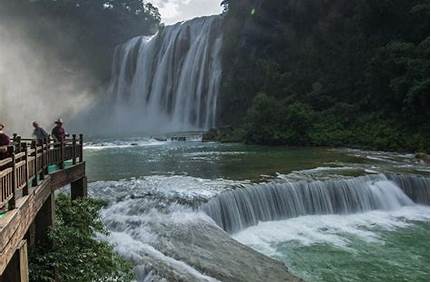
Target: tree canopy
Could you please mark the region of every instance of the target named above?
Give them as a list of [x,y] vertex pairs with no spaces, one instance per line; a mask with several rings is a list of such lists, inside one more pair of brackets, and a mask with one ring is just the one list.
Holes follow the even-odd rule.
[[[260,126],[264,113],[256,113],[255,109],[270,104],[273,110],[266,111],[269,119],[276,120],[268,124],[266,129],[276,133],[277,143],[301,145],[330,145],[361,146],[389,150],[429,150],[429,1],[421,0],[406,1],[400,0],[361,0],[357,1],[339,0],[332,1],[316,0],[244,0],[238,1],[226,0],[222,3],[226,8],[223,55],[223,74],[221,96],[220,119],[222,124],[248,129],[246,141],[267,144],[269,138],[258,137],[256,131]],[[302,123],[303,113],[307,111],[306,126]],[[265,98],[254,98],[264,92]]]

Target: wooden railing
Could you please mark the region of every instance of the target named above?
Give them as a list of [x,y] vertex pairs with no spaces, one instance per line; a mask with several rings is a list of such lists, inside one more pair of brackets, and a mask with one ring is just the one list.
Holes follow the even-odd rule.
[[64,169],[65,161],[70,161],[74,164],[83,162],[83,135],[72,135],[72,138],[66,139],[62,142],[55,141],[49,138],[42,141],[37,141],[33,139],[22,139],[14,133],[13,143],[8,148],[7,157],[0,160],[0,210],[7,208],[9,210],[15,208],[17,199],[28,194],[31,187],[36,187],[39,181],[44,179],[48,172],[48,166],[53,165],[57,165],[58,169]]

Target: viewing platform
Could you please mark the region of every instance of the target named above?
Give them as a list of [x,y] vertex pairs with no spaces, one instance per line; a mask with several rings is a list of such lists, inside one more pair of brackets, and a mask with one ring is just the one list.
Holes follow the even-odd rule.
[[87,197],[87,180],[85,172],[85,163],[83,159],[83,135],[72,135],[72,138],[59,142],[48,140],[41,142],[31,139],[22,139],[18,136],[14,135],[12,146],[8,146],[8,153],[6,158],[0,160],[0,211],[4,211],[0,216],[0,282],[29,281],[28,267],[27,248],[48,243],[47,236],[49,227],[53,225],[55,220],[55,201],[54,192],[58,189],[70,184],[72,199]]

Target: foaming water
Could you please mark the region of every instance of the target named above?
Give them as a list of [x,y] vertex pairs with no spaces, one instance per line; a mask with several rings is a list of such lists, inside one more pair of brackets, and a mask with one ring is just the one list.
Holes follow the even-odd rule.
[[133,138],[113,139],[106,139],[89,141],[84,144],[84,149],[93,151],[96,150],[104,150],[113,149],[117,150],[121,149],[134,148],[134,147],[138,148],[150,146],[162,146],[174,143],[186,142],[190,143],[201,142],[202,140],[202,135],[194,134],[196,135],[189,135],[182,133],[180,135],[183,141],[177,141],[178,137],[175,137],[175,135],[170,136],[152,137],[137,137]]
[[[212,219],[203,213],[195,211],[186,205],[178,203],[168,203],[149,197],[115,200],[102,211],[102,218],[107,227],[111,231],[110,235],[101,238],[111,243],[117,252],[134,263],[137,281],[256,281],[262,281],[263,277],[267,277],[272,281],[295,281],[285,266],[240,244],[216,226]],[[260,265],[259,271],[253,271],[254,265]],[[241,268],[235,265],[240,262]]]
[[[370,172],[377,171],[383,173],[394,170],[403,171],[406,173],[410,173],[421,174],[429,175],[429,163],[427,163],[422,160],[416,158],[414,154],[402,154],[393,152],[375,151],[370,151],[354,149],[337,149],[335,150],[346,154],[352,156],[359,158],[362,161],[359,163],[354,165],[354,167],[370,171]],[[334,164],[343,165],[350,165],[348,164],[334,162]]]
[[150,258],[155,263],[163,264],[168,268],[179,276],[198,281],[207,281],[209,282],[220,281],[216,279],[203,274],[191,266],[183,262],[167,256],[150,245],[146,244],[139,240],[136,240],[129,235],[124,233],[112,232],[109,237],[104,238],[108,240],[115,246],[115,250],[121,255],[137,264],[135,268],[137,275],[137,279],[144,282],[157,281],[163,281],[164,279],[155,271],[146,265],[145,258]]
[[210,219],[203,214],[195,213],[189,208],[176,204],[164,205],[153,199],[141,198],[136,199],[129,199],[118,202],[111,205],[102,211],[102,217],[105,223],[111,232],[108,236],[102,237],[102,239],[109,241],[118,253],[131,261],[135,264],[135,271],[138,281],[170,281],[174,280],[197,281],[219,281],[203,274],[192,266],[183,261],[175,259],[169,252],[164,252],[160,245],[164,237],[169,236],[172,240],[176,239],[172,231],[191,228],[195,224],[212,224]]
[[346,215],[311,215],[279,221],[263,222],[233,235],[236,240],[264,254],[288,264],[292,272],[307,281],[429,281],[429,230],[430,208],[425,206],[416,205],[401,208],[393,211],[370,211],[362,214]]
[[99,181],[91,183],[89,192],[92,196],[99,197],[112,201],[130,198],[138,198],[155,199],[159,201],[179,202],[190,206],[194,206],[193,202],[200,203],[211,198],[224,191],[230,190],[234,187],[248,183],[248,181],[235,181],[223,179],[207,179],[188,176],[174,175],[168,176],[153,175],[155,176],[149,176],[137,178],[125,179],[117,181]]
[[399,228],[406,228],[413,225],[412,221],[429,221],[430,207],[415,205],[389,211],[376,210],[359,214],[343,215],[311,215],[279,221],[261,222],[257,225],[248,228],[233,235],[233,238],[264,253],[272,256],[277,255],[277,244],[282,242],[293,241],[300,243],[301,245],[308,246],[315,244],[329,244],[343,248],[349,248],[351,242],[347,235],[354,236],[366,242],[378,242],[384,244],[380,239],[379,235],[373,228],[378,228],[378,230],[393,231]]
[[92,142],[88,142],[84,144],[84,149],[87,150],[97,150],[116,149],[120,149],[136,147],[155,146],[159,146],[163,145],[168,141],[159,141],[155,139],[146,139],[142,140],[122,140],[110,141]]

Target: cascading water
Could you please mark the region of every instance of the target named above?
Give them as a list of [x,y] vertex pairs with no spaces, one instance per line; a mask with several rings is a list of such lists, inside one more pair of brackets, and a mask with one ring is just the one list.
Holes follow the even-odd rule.
[[430,179],[427,177],[415,175],[405,175],[391,174],[386,177],[392,181],[396,183],[403,191],[410,198],[416,203],[427,205],[430,205]]
[[[228,232],[233,233],[256,224],[260,221],[269,221],[314,214],[347,214],[378,209],[391,210],[414,204],[413,200],[422,203],[427,203],[425,199],[429,198],[429,178],[417,176],[392,176],[379,175],[375,176],[366,176],[345,180],[284,183],[270,183],[254,185],[222,193],[212,199],[201,207],[218,225]],[[404,191],[416,197],[411,199],[406,195]],[[413,190],[422,191],[414,194]]]
[[157,34],[151,37],[135,37],[117,48],[114,57],[110,90],[110,102],[114,107],[113,118],[117,125],[123,127],[131,120],[139,120],[139,125],[134,124],[134,127],[138,126],[140,130],[174,131],[185,130],[202,130],[212,128],[215,124],[216,108],[221,76],[220,52],[222,43],[221,16],[198,18],[161,29]]

